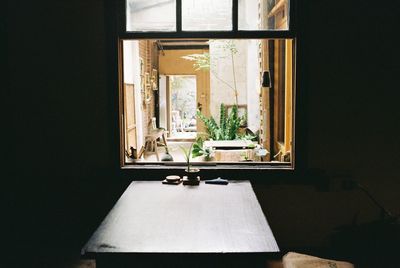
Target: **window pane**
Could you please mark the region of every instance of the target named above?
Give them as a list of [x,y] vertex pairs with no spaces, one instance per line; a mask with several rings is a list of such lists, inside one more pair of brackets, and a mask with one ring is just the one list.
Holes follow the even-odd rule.
[[[237,163],[247,164],[280,163],[287,167],[292,163],[294,136],[294,98],[295,94],[293,40],[289,39],[186,39],[175,39],[124,41],[123,66],[123,86],[120,90],[124,100],[121,104],[122,123],[121,128],[124,132],[123,142],[125,150],[124,155],[126,163],[152,164],[163,161],[170,161],[184,165],[186,152],[191,150],[192,156],[190,162],[197,165],[212,163]],[[164,143],[154,144],[159,137]],[[154,112],[158,105],[159,113]],[[162,54],[159,48],[163,48]],[[149,122],[155,122],[155,126]]]
[[127,0],[127,15],[127,31],[176,31],[176,0]]
[[239,0],[239,19],[238,24],[239,30],[288,30],[289,14],[289,6],[290,0]]
[[182,0],[182,29],[185,31],[227,31],[232,30],[232,0]]

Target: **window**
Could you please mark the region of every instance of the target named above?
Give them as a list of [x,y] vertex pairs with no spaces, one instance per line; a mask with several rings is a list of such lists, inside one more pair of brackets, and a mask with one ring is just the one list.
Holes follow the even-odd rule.
[[288,30],[288,24],[289,16],[287,15],[289,11],[289,0],[272,0],[268,1],[250,0],[239,0],[238,4],[239,6],[239,13],[238,17],[240,30]]
[[182,0],[182,31],[202,31],[206,30],[217,31],[228,31],[232,30],[232,0],[221,0],[217,1],[213,0]]
[[143,0],[126,0],[126,21],[127,31],[176,31],[176,1],[172,0],[149,0],[151,1]]
[[290,0],[224,0],[220,1],[196,0],[125,0],[123,28],[120,32],[120,95],[121,166],[178,165],[185,163],[184,150],[192,153],[191,162],[195,165],[206,166],[221,165],[232,166],[294,168],[294,141],[295,51],[296,38],[290,18]]

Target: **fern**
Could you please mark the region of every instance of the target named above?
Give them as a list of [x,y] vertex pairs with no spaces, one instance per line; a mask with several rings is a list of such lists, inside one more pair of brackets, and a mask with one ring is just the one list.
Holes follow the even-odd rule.
[[223,103],[221,103],[220,108],[220,121],[221,137],[223,139],[225,139],[226,135],[226,123],[227,125],[226,118],[226,109]]
[[195,114],[204,122],[206,129],[210,139],[217,140],[234,140],[242,138],[238,133],[239,127],[240,129],[240,124],[243,118],[238,116],[238,109],[237,105],[233,105],[232,109],[227,117],[226,105],[221,104],[220,109],[220,121],[219,126],[213,117],[211,116],[208,118],[199,111]]
[[216,140],[219,135],[219,127],[215,120],[212,116],[209,118],[206,117],[198,110],[196,114],[198,118],[200,118],[204,123],[206,127],[208,133],[211,139]]
[[240,122],[241,120],[238,116],[238,107],[235,105],[234,105],[228,117],[227,124],[227,139],[230,140],[234,140],[238,138],[238,134],[237,133],[240,126]]

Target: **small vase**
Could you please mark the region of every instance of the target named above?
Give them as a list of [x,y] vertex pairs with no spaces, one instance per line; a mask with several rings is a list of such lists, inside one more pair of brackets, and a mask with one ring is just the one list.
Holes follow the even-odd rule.
[[187,176],[188,180],[198,180],[199,175],[200,171],[198,168],[190,168],[188,172],[188,169],[185,169],[185,176]]
[[195,168],[190,168],[189,171],[186,169],[185,170],[183,178],[183,185],[197,186],[200,185],[200,177],[198,176],[200,171],[199,169]]

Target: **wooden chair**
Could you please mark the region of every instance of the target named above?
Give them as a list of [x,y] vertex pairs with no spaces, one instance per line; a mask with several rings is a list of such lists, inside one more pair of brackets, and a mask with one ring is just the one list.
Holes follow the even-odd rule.
[[144,154],[149,153],[155,153],[156,155],[157,161],[159,161],[158,148],[158,144],[157,146],[158,139],[162,138],[163,142],[163,146],[167,146],[167,143],[165,135],[165,130],[161,128],[156,128],[155,118],[152,118],[151,130],[149,132],[145,137]]

